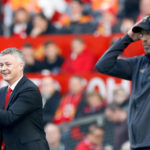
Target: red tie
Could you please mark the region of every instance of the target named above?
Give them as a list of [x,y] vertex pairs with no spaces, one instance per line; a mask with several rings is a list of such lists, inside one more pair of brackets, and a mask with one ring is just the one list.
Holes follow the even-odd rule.
[[8,89],[5,100],[4,109],[6,109],[9,99],[11,95],[12,90],[13,89],[9,88]]
[[[8,89],[5,100],[4,109],[6,109],[9,99],[11,95],[12,90],[13,89],[9,88]],[[3,140],[2,141],[1,150],[5,150],[5,144]]]

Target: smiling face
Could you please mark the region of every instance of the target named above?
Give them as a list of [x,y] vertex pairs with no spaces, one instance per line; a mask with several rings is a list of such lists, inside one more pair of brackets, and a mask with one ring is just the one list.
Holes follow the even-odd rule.
[[1,55],[0,58],[0,73],[2,76],[2,77],[10,86],[16,81],[23,75],[23,69],[24,65],[22,61],[21,63],[21,60],[18,60],[20,59],[11,54],[7,54],[5,55]]

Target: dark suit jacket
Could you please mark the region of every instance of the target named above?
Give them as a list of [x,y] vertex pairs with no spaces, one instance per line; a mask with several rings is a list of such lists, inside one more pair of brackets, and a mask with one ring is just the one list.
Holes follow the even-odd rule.
[[2,133],[3,139],[5,142],[6,146],[6,150],[49,150],[47,142],[45,138],[45,134],[42,125],[42,100],[41,95],[37,86],[24,76],[23,77],[19,82],[13,91],[9,100],[6,110],[4,110],[4,106],[5,98],[7,90],[7,87],[0,89],[0,126]]

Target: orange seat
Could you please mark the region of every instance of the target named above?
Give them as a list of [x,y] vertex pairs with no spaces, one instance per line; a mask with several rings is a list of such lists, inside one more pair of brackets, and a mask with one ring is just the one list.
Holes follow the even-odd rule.
[[38,5],[38,0],[9,0],[11,6],[13,10],[16,10],[20,8],[24,8],[29,11],[35,12],[38,13],[36,12],[41,12],[41,10]]

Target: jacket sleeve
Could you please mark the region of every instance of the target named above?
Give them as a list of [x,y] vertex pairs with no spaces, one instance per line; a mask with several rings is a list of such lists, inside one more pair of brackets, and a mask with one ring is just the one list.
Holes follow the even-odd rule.
[[41,95],[40,94],[37,90],[33,89],[27,89],[23,91],[18,95],[18,96],[15,102],[10,106],[8,110],[6,110],[0,109],[0,126],[6,127],[9,126],[13,125],[15,123],[24,117],[25,117],[36,110],[37,109],[42,108],[42,102],[40,102],[41,98],[40,100]]
[[125,35],[125,36],[118,40],[113,46],[108,49],[105,53],[98,61],[96,65],[96,68],[99,72],[113,76],[125,79],[130,80],[132,79],[132,75],[133,67],[135,66],[136,62],[136,57],[134,58],[122,59],[118,59],[118,57],[123,51],[133,40],[127,35]]

